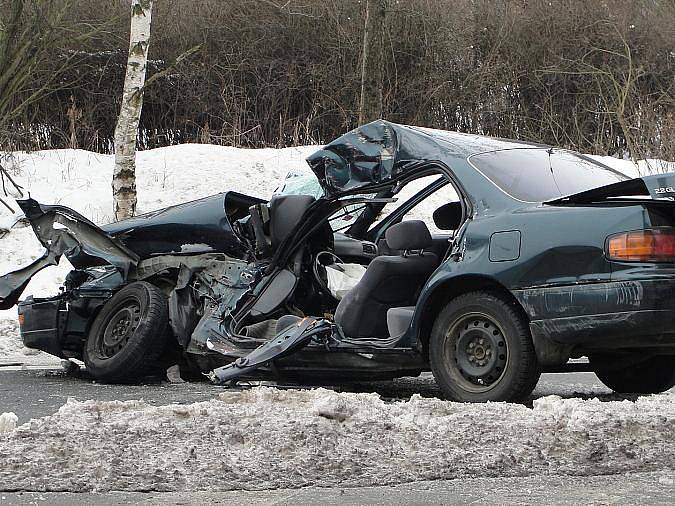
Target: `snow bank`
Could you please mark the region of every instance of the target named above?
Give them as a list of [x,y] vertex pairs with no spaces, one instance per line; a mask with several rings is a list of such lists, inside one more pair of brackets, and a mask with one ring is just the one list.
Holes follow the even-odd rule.
[[421,480],[550,474],[591,475],[675,468],[675,394],[642,397],[636,401],[608,402],[550,397],[536,400],[532,409],[516,404],[496,403],[470,405],[412,396],[408,402],[387,403],[374,394],[337,393],[329,390],[287,391],[261,387],[242,392],[227,392],[210,401],[186,405],[151,406],[141,401],[109,402],[70,400],[52,416],[31,421],[0,437],[0,485],[1,489],[82,491],[133,490],[218,490],[340,485],[345,486],[379,485]]

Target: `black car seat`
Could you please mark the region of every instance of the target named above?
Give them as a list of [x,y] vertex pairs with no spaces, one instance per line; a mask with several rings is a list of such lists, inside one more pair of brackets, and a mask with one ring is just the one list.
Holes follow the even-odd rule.
[[269,235],[272,248],[276,249],[281,243],[300,222],[302,217],[311,204],[315,202],[315,197],[306,195],[294,195],[274,195],[269,202],[270,219],[269,228]]
[[385,236],[388,246],[394,250],[402,250],[402,255],[380,256],[372,260],[363,276],[356,286],[349,291],[336,307],[335,320],[341,327],[347,337],[385,337],[389,335],[387,328],[387,312],[390,308],[404,306],[414,306],[422,287],[438,265],[438,258],[435,254],[422,251],[432,245],[432,239],[428,229],[424,222],[418,220],[402,221],[386,230]]

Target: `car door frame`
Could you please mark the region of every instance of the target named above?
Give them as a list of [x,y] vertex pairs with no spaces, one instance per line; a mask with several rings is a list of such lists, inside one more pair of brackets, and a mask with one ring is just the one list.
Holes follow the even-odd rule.
[[[365,239],[370,241],[378,245],[378,250],[384,250],[381,245],[386,244],[384,237],[387,229],[392,226],[401,222],[404,216],[418,205],[424,200],[442,188],[450,184],[457,194],[462,205],[463,213],[462,219],[457,229],[458,231],[469,215],[467,205],[466,197],[462,190],[460,185],[456,184],[454,178],[448,176],[447,170],[440,170],[436,173],[439,177],[434,181],[416,193],[398,208],[394,210],[367,232]],[[447,247],[444,253],[449,252],[452,245],[451,243],[455,234],[448,233],[446,234],[433,234],[434,240],[440,240],[447,241]],[[407,182],[407,184],[419,178],[415,178]],[[387,254],[387,251],[381,251],[381,253]],[[443,255],[439,255],[442,260]]]

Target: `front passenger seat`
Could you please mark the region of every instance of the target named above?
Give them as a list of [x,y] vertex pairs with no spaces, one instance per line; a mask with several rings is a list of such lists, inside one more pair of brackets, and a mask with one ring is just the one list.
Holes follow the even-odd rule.
[[390,308],[415,305],[421,289],[438,265],[438,258],[435,254],[422,252],[433,244],[429,230],[423,221],[415,220],[400,222],[386,230],[385,237],[390,249],[403,251],[401,255],[379,256],[372,260],[360,281],[342,299],[336,309],[335,320],[341,327],[346,336],[355,338],[372,337],[385,337],[389,335],[387,327],[387,312]]

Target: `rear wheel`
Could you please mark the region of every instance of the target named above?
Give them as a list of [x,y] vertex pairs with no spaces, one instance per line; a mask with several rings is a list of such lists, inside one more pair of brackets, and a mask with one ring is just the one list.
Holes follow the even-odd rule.
[[653,356],[639,362],[623,366],[619,365],[625,356],[613,354],[590,355],[589,360],[598,379],[609,388],[618,393],[633,393],[644,394],[661,393],[675,386],[675,355]]
[[472,292],[458,297],[447,304],[438,317],[433,327],[429,350],[433,374],[446,397],[452,400],[472,402],[501,401],[519,401],[528,396],[535,387],[540,375],[535,353],[526,319],[513,305],[498,295],[486,292]]
[[135,282],[123,288],[105,304],[92,324],[84,350],[83,358],[88,371],[96,378],[110,382],[127,382],[155,372],[160,357],[165,346],[168,329],[168,308],[165,296],[159,288],[147,282]]

